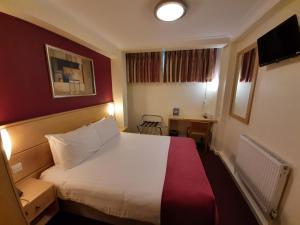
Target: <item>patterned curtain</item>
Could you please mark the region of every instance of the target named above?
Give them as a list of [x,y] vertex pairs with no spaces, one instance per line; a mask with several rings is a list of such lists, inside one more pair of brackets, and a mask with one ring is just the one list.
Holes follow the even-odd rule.
[[216,63],[217,53],[218,49],[197,49],[193,50],[166,51],[165,54],[164,66],[163,81],[166,82],[208,82],[212,81],[214,76]]
[[127,53],[126,55],[126,59],[127,79],[128,83],[141,83],[160,82],[161,66],[161,52],[146,52],[142,53]]
[[254,68],[256,55],[256,48],[254,48],[248,51],[249,52],[244,53],[242,60],[242,65],[240,77],[240,82],[251,82],[253,77]]

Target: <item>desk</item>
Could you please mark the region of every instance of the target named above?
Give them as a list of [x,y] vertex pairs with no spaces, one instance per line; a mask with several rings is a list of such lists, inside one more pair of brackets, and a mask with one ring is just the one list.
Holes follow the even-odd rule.
[[211,126],[211,128],[213,124],[217,122],[217,120],[215,119],[209,119],[202,117],[195,118],[182,116],[172,116],[168,118],[168,132],[169,134],[170,130],[177,130],[179,134],[179,136],[186,136],[187,128],[190,127],[191,122],[209,122]]

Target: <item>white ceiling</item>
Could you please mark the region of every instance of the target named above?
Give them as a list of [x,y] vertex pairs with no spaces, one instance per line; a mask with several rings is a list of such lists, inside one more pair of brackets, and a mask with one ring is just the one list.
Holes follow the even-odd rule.
[[50,3],[54,4],[68,15],[79,21],[81,24],[98,33],[121,49],[126,50],[135,50],[160,48],[164,46],[169,47],[181,43],[193,41],[200,41],[215,40],[215,42],[223,42],[229,39],[235,38],[258,12],[265,7],[270,0],[185,0],[188,6],[188,10],[186,16],[180,20],[173,22],[162,22],[157,20],[154,16],[154,8],[158,1],[156,0],[90,0],[86,1],[82,0],[49,0]]
[[188,6],[187,14],[180,20],[173,22],[162,22],[157,20],[154,15],[154,8],[160,0],[44,0],[40,1],[32,0],[17,0],[1,1],[0,11],[21,18],[50,30],[93,49],[111,58],[119,57],[121,50],[126,51],[140,51],[160,49],[164,48],[169,49],[211,47],[222,47],[246,31],[250,26],[256,22],[268,11],[277,4],[280,0],[185,0]]

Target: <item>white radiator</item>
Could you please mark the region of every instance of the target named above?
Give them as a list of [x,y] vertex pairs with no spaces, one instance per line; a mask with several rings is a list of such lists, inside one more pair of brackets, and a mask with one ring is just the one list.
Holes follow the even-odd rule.
[[241,134],[238,152],[236,159],[236,166],[235,170],[241,180],[244,184],[251,195],[260,207],[264,213],[268,215],[272,218],[276,217],[278,213],[278,206],[285,187],[290,169],[288,165],[263,147],[250,138]]

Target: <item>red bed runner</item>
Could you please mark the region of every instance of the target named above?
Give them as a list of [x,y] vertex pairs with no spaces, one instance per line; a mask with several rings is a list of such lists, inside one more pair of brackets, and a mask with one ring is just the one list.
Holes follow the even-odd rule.
[[218,216],[216,208],[215,199],[214,195],[209,182],[206,176],[201,160],[199,156],[193,139],[180,137],[171,137],[166,174],[162,196],[161,209],[161,225],[216,225],[218,222]]

